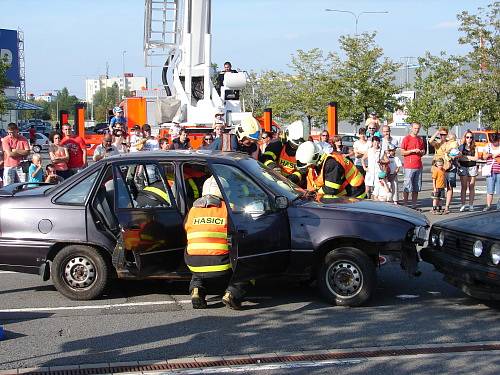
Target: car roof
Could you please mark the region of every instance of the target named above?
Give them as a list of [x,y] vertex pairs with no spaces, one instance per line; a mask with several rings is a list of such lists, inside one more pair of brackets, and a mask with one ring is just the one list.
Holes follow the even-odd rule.
[[179,160],[188,159],[190,160],[195,159],[217,161],[230,161],[252,159],[248,154],[239,152],[234,152],[206,150],[169,150],[167,151],[155,151],[137,152],[115,155],[102,160],[105,161],[130,160],[155,159],[158,160],[165,159],[172,160],[170,159]]

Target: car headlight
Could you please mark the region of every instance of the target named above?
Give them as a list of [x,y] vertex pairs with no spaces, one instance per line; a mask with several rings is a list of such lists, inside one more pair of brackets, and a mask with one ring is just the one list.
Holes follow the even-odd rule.
[[491,256],[492,262],[494,265],[498,265],[500,262],[500,244],[494,244],[491,248]]
[[438,233],[432,233],[430,238],[432,246],[437,247],[439,242],[439,237]]
[[439,237],[439,244],[442,248],[444,246],[445,238],[444,232],[440,232]]
[[420,244],[422,244],[428,239],[427,234],[427,228],[422,226],[416,226],[414,230],[414,235],[413,239],[415,243],[416,242]]
[[479,257],[480,257],[483,251],[483,245],[481,241],[479,240],[478,240],[474,242],[473,248],[473,252],[474,256]]

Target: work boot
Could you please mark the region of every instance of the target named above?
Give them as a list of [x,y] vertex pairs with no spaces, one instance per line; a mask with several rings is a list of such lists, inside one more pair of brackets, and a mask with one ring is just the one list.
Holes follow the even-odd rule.
[[204,309],[208,306],[207,305],[205,298],[205,294],[201,289],[196,287],[192,290],[191,295],[191,299],[192,305],[194,309]]
[[241,305],[241,301],[235,299],[231,293],[232,292],[226,291],[222,299],[222,302],[228,307],[235,310],[241,310],[242,306]]

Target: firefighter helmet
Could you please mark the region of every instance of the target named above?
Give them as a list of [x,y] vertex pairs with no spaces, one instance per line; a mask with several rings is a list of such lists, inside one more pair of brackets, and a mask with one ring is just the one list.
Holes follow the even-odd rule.
[[255,141],[258,141],[260,136],[260,124],[253,116],[249,116],[242,119],[240,125],[236,129],[236,134],[237,138],[241,141],[245,138]]
[[300,120],[294,122],[289,125],[288,126],[285,131],[286,140],[295,148],[296,148],[302,143],[305,141],[305,130],[303,122]]
[[296,154],[297,168],[304,169],[312,165],[317,166],[322,155],[323,153],[322,148],[317,144],[311,141],[307,141],[299,145]]
[[[214,176],[210,176],[207,180],[206,179],[203,185],[202,194],[203,196],[208,195],[213,195],[220,198],[221,199],[223,199],[223,197],[216,180]],[[230,186],[229,185],[225,179],[221,177],[219,177],[219,179],[221,183],[224,188],[228,188]]]

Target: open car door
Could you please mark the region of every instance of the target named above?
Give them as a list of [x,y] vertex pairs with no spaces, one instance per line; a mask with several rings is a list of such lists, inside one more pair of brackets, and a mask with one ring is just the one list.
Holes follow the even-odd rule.
[[168,167],[173,177],[174,163],[163,163],[161,167],[153,161],[142,161],[140,162],[114,165],[114,201],[117,220],[120,227],[120,246],[123,250],[123,264],[130,273],[140,276],[159,276],[166,273],[174,273],[184,268],[183,255],[186,244],[186,237],[183,225],[183,219],[177,207],[171,188],[173,181],[168,181],[165,171]]
[[273,208],[273,200],[267,192],[262,188],[247,174],[242,170],[232,165],[214,164],[211,166],[218,180],[220,189],[223,193],[230,216],[231,256],[235,281],[243,281],[271,274],[276,274],[285,271],[289,263],[290,251],[290,230],[286,211]]

